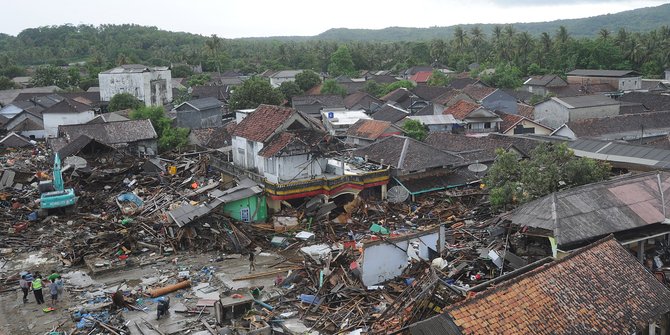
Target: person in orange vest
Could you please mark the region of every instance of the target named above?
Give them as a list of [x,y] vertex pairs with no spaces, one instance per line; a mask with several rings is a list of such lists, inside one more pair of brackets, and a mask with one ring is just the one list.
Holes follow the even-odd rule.
[[32,284],[32,289],[37,303],[40,304],[44,303],[43,293],[42,292],[43,284],[42,277],[40,274],[36,274],[36,277],[33,279]]

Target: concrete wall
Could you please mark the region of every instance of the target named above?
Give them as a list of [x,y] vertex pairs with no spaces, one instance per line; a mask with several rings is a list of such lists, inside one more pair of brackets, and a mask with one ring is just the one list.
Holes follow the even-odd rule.
[[641,89],[641,84],[642,82],[641,77],[631,77],[629,78],[621,78],[619,81],[618,85],[618,89],[622,91],[637,90]]
[[141,73],[101,73],[98,75],[100,88],[100,95],[101,101],[109,102],[114,95],[122,93],[127,93],[131,94],[148,105],[150,105],[150,99],[149,95],[151,90],[150,86],[150,76],[148,72],[143,72]]
[[91,120],[95,117],[94,113],[91,109],[91,111],[86,111],[79,113],[47,113],[43,114],[43,122],[45,130],[46,137],[58,137],[58,125],[71,125],[82,124],[87,122]]
[[172,95],[171,70],[156,71],[136,73],[101,73],[98,75],[100,88],[100,95],[101,101],[109,102],[113,96],[120,93],[129,93],[145,103],[146,106],[156,105],[157,106],[172,102]]
[[304,155],[288,156],[283,156],[278,158],[278,178],[279,182],[286,182],[294,180],[309,179],[321,176],[325,171],[327,164],[326,158],[315,158],[311,155],[305,153]]
[[222,124],[222,115],[221,110],[217,108],[200,111],[191,108],[177,111],[176,123],[177,127],[182,127],[194,129],[216,127],[220,127]]
[[616,104],[615,105],[599,106],[580,108],[571,109],[569,115],[569,120],[572,121],[585,119],[596,118],[600,118],[619,115],[620,105]]
[[535,106],[534,115],[534,119],[539,122],[543,124],[553,128],[557,128],[569,121],[569,115],[568,108],[553,100],[549,100],[539,104]]
[[579,84],[585,86],[592,84],[609,84],[614,88],[621,91],[628,90],[637,90],[641,88],[641,77],[627,77],[623,78],[613,77],[594,77],[572,76],[567,76],[567,82],[571,84]]
[[362,282],[367,286],[374,285],[395,278],[403,273],[404,269],[408,266],[408,255],[407,251],[410,244],[418,244],[419,248],[418,256],[424,260],[429,260],[428,246],[439,252],[439,232],[432,232],[422,236],[415,238],[385,243],[376,243],[364,247],[361,264]]
[[133,142],[128,144],[127,150],[131,153],[137,155],[142,155],[153,156],[157,154],[158,148],[157,139],[152,139],[150,140],[146,140]]

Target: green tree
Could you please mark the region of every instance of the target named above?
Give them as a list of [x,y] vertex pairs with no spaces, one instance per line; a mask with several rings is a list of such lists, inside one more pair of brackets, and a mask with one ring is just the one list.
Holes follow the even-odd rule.
[[404,123],[402,128],[404,132],[408,137],[421,141],[425,140],[428,134],[428,132],[425,125],[420,122],[420,121],[408,119]]
[[194,74],[190,66],[182,64],[172,67],[171,72],[172,77],[175,78],[185,78],[190,76]]
[[41,66],[36,69],[34,74],[30,82],[30,86],[49,86],[53,85],[63,89],[69,87],[69,83],[68,74],[62,68],[51,65],[47,65],[45,66]]
[[367,80],[363,88],[363,91],[373,96],[381,96],[382,93],[384,89],[384,87],[373,80]]
[[177,94],[173,97],[173,104],[176,106],[184,102],[189,101],[193,98],[192,97],[191,93],[189,93],[189,89],[185,88],[180,88],[177,90]]
[[160,138],[163,133],[163,131],[171,126],[171,121],[165,114],[164,108],[161,106],[141,106],[131,111],[130,118],[134,120],[143,119],[148,119],[151,121],[154,128],[159,138]]
[[208,74],[194,74],[188,79],[187,84],[190,87],[197,86],[201,86],[206,84],[211,81],[211,76]]
[[137,109],[145,104],[130,93],[120,93],[113,96],[110,100],[110,102],[107,108],[109,112],[113,112],[121,110],[130,109]]
[[321,89],[321,94],[335,94],[339,95],[344,96],[348,93],[347,92],[346,88],[338,84],[335,80],[331,79],[328,79],[324,81],[324,82]]
[[453,78],[448,76],[441,71],[437,70],[433,70],[430,78],[427,83],[430,86],[446,86],[450,84],[453,79]]
[[517,88],[523,84],[521,71],[516,67],[508,63],[508,64],[497,66],[494,73],[481,76],[481,80],[487,84],[494,87],[501,88]]
[[331,55],[330,59],[330,63],[328,67],[328,72],[332,77],[336,77],[342,75],[349,75],[347,76],[355,75],[356,71],[355,70],[354,65],[350,51],[346,45],[340,45],[337,50]]
[[280,90],[272,87],[268,81],[259,77],[252,77],[244,82],[241,86],[236,87],[232,93],[229,100],[229,109],[233,110],[255,108],[261,104],[280,105],[284,101],[284,97]]
[[321,84],[321,79],[319,75],[313,71],[309,70],[305,70],[295,76],[295,82],[299,87],[302,91],[306,91],[317,85]]
[[287,82],[282,82],[279,88],[285,98],[290,102],[293,96],[302,94],[303,92],[298,85],[293,81],[285,81]]
[[14,82],[9,78],[4,76],[0,76],[0,90],[4,90],[16,88],[16,86]]
[[149,119],[151,122],[158,136],[159,151],[165,151],[181,147],[188,144],[188,139],[189,129],[186,128],[172,127],[172,120],[166,116],[164,109],[160,106],[144,106],[133,110],[130,114],[131,119],[135,120],[142,119]]
[[188,136],[191,130],[187,128],[177,127],[169,127],[164,130],[162,136],[158,139],[159,151],[167,151],[173,149],[178,149],[188,145]]
[[573,151],[569,149],[566,143],[554,144],[542,143],[531,152],[531,159],[521,161],[516,153],[499,149],[496,152],[498,156],[484,180],[486,186],[489,190],[489,198],[492,205],[497,208],[524,203],[563,189],[600,181],[607,179],[611,168],[609,164],[591,159],[575,157]]
[[381,95],[385,95],[399,88],[403,88],[410,89],[414,88],[415,84],[412,82],[408,80],[400,80],[384,86],[384,88]]

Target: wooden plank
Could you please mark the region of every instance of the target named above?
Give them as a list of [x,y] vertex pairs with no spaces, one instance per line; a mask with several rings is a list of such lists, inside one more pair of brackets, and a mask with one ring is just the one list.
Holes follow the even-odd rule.
[[293,266],[295,267],[284,268],[266,272],[251,274],[250,275],[233,278],[233,281],[237,281],[244,280],[259,278],[270,276],[278,274],[283,273],[289,270],[296,270],[304,268],[301,266]]

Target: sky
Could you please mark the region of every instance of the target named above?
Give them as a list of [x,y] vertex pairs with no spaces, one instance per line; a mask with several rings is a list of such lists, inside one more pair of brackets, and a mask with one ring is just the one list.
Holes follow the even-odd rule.
[[213,34],[225,38],[280,36],[313,36],[332,28],[356,28],[379,29],[392,26],[424,28],[434,26],[447,26],[472,23],[505,23],[549,21],[559,19],[580,18],[640,8],[660,5],[670,0],[411,0],[338,0],[334,1],[278,0],[117,0],[110,1],[92,0],[4,0],[2,6],[3,18],[0,22],[0,33],[16,35],[24,29],[51,25],[74,24],[117,24],[132,23],[172,31],[181,31],[209,36]]

